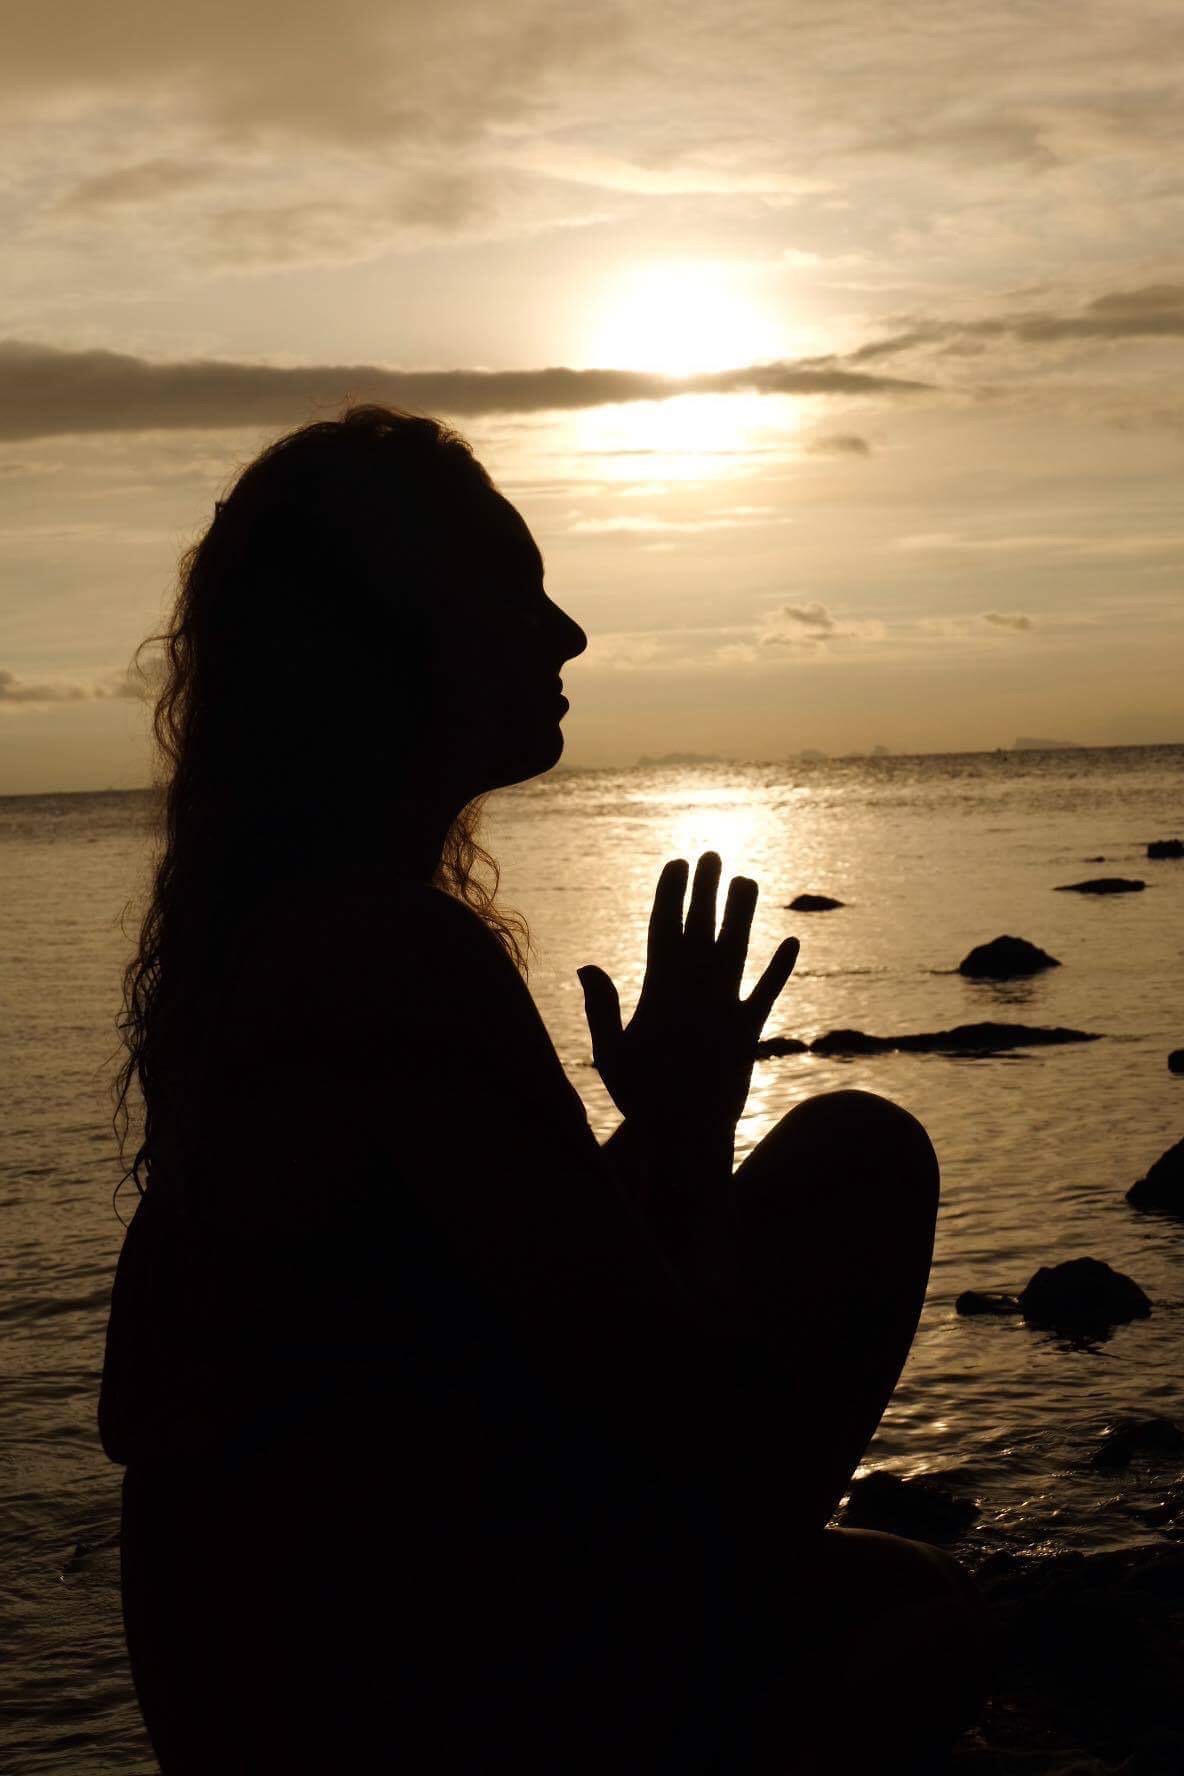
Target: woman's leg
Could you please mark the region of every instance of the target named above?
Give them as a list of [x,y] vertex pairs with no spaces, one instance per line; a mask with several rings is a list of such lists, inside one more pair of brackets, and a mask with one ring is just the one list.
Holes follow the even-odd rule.
[[996,1651],[988,1615],[971,1580],[948,1553],[901,1537],[869,1531],[824,1530],[802,1554],[797,1586],[783,1611],[786,1626],[780,1639],[774,1634],[762,1665],[768,1679],[754,1686],[756,1697],[737,1771],[746,1776],[838,1776],[839,1772],[875,1771],[886,1776],[918,1776],[926,1757],[944,1752],[974,1720],[988,1692]]
[[939,1186],[937,1161],[925,1130],[908,1112],[873,1094],[845,1089],[806,1100],[781,1119],[734,1175],[734,1206],[740,1290],[776,1371],[784,1371],[784,1397],[771,1434],[770,1458],[787,1512],[805,1533],[827,1523],[882,1416],[906,1360],[923,1303],[931,1259]]
[[786,1114],[734,1175],[740,1279],[749,1317],[761,1329],[766,1350],[784,1377],[784,1402],[771,1427],[769,1471],[756,1510],[748,1557],[755,1677],[750,1746],[737,1765],[749,1776],[779,1776],[787,1766],[817,1776],[849,1769],[903,1770],[927,1750],[947,1744],[972,1718],[983,1697],[988,1660],[983,1611],[971,1582],[950,1556],[924,1545],[876,1532],[827,1530],[825,1526],[873,1435],[907,1358],[923,1302],[931,1258],[940,1179],[932,1144],[916,1119],[889,1101],[861,1091],[839,1091],[810,1099]]

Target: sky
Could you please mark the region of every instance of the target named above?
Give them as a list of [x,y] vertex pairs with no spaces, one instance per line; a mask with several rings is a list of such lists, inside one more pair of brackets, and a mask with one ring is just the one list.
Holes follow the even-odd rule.
[[776,760],[801,752],[980,750],[1030,736],[1097,744],[1184,741],[1184,158],[1184,12],[1176,0],[894,0],[548,0],[335,0],[213,0],[183,8],[165,0],[42,0],[8,18],[0,86],[0,793],[132,786],[149,781],[148,707],[129,692],[129,659],[169,606],[179,553],[203,530],[233,473],[280,431],[360,399],[384,399],[455,422],[530,525],[546,559],[548,590],[590,633],[589,651],[565,670],[567,763],[595,767],[673,751]]

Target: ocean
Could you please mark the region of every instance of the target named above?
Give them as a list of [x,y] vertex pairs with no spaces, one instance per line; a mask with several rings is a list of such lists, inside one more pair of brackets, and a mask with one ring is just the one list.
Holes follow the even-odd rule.
[[[1100,1041],[982,1058],[894,1052],[845,1060],[806,1054],[758,1063],[738,1142],[741,1155],[804,1096],[852,1085],[888,1095],[918,1115],[931,1132],[943,1170],[943,1196],[929,1296],[909,1362],[864,1466],[938,1475],[981,1510],[959,1549],[973,1563],[993,1549],[1094,1551],[1156,1540],[1152,1509],[1166,1482],[1163,1468],[1137,1462],[1115,1475],[1088,1463],[1107,1427],[1128,1414],[1184,1415],[1179,1338],[1184,1327],[1184,1225],[1134,1213],[1123,1193],[1184,1130],[1184,1080],[1168,1074],[1166,1054],[1184,1044],[1184,862],[1146,860],[1147,841],[1184,835],[1184,746],[736,764],[707,761],[600,771],[561,770],[489,801],[483,837],[502,865],[502,898],[527,916],[536,945],[530,988],[598,1135],[618,1120],[593,1068],[575,968],[596,961],[616,979],[627,1014],[640,985],[652,888],[664,860],[712,849],[761,885],[748,984],[786,933],[801,937],[800,963],[764,1034],[807,1038],[844,1026],[886,1036],[986,1020],[1077,1027]],[[147,885],[149,798],[140,791],[0,798],[0,1198],[4,1236],[0,1246],[0,1521],[7,1714],[3,1764],[12,1774],[154,1770],[126,1672],[119,1608],[117,1531],[120,1476],[97,1445],[95,1406],[110,1285],[123,1231],[111,1199],[119,1174],[109,1120],[120,976],[136,924],[120,917]],[[1089,1345],[1030,1330],[1019,1319],[959,1319],[953,1303],[963,1288],[1018,1290],[1039,1265],[1090,1254],[1133,1276],[1153,1300],[1153,1314]],[[1032,939],[1064,965],[1028,981],[997,985],[963,979],[956,966],[970,947],[1005,932]],[[1146,892],[1104,899],[1053,892],[1058,885],[1098,874],[1141,877]],[[793,914],[785,904],[801,891],[829,893],[846,903],[831,913]],[[843,1268],[843,1250],[787,1257],[787,1288],[797,1263]],[[810,1364],[812,1327],[801,1324],[801,1363]]]

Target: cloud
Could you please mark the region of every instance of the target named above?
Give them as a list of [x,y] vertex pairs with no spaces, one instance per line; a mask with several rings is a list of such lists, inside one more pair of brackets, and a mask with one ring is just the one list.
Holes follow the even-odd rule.
[[779,618],[793,624],[798,624],[815,631],[830,632],[835,628],[835,619],[826,607],[819,602],[815,601],[802,605],[784,605],[778,613]]
[[660,401],[684,394],[751,392],[780,395],[911,393],[927,385],[903,379],[810,365],[771,363],[677,378],[632,371],[553,368],[518,371],[449,370],[412,371],[365,365],[284,367],[203,359],[163,363],[109,350],[74,350],[9,339],[0,343],[0,438],[11,439],[67,434],[183,428],[208,429],[294,424],[318,410],[318,418],[350,401],[375,400],[452,417],[574,409],[640,401]]
[[199,6],[143,6],[139,0],[108,0],[98,9],[87,0],[60,0],[55,5],[22,7],[6,28],[0,84],[13,100],[29,105],[64,99],[100,104],[135,94],[137,107],[200,115],[225,139],[254,142],[278,132],[356,143],[475,139],[491,126],[533,115],[555,70],[603,63],[630,33],[625,10],[611,0],[596,0],[551,14],[530,0],[508,0],[478,17],[468,0],[437,0],[428,8],[413,0],[336,0],[330,20],[314,0],[206,0]]
[[983,621],[995,627],[1017,631],[1028,631],[1034,628],[1034,621],[1031,616],[1020,612],[1011,612],[987,611],[982,613]]
[[871,446],[868,440],[861,435],[849,433],[841,433],[814,438],[810,441],[808,447],[811,453],[867,456],[871,454]]
[[111,207],[155,202],[172,197],[178,192],[209,184],[222,175],[222,169],[206,161],[184,161],[162,157],[118,167],[83,180],[64,195],[57,206],[63,210],[101,210]]
[[27,706],[109,699],[142,700],[147,694],[145,685],[127,671],[107,673],[103,678],[85,683],[51,680],[41,682],[21,680],[9,669],[0,669],[0,705]]
[[895,547],[908,551],[963,554],[996,554],[1037,559],[1153,561],[1159,559],[1174,561],[1184,556],[1184,530],[1137,532],[1133,534],[1092,534],[1084,528],[1078,532],[1012,533],[1002,529],[1000,534],[980,535],[939,531],[908,534],[895,538]]
[[881,641],[886,635],[885,625],[876,619],[856,619],[837,615],[819,601],[783,605],[769,615],[759,627],[756,639],[761,649],[801,648],[810,651],[821,650],[834,641]]
[[9,670],[0,668],[0,704],[39,704],[87,699],[92,693],[90,689],[82,685],[57,682],[38,683],[21,681]]
[[1184,283],[1160,283],[1103,294],[1076,311],[1028,310],[965,321],[918,320],[903,331],[872,341],[848,354],[841,362],[856,366],[906,354],[921,348],[937,347],[946,354],[977,354],[990,339],[1010,339],[1031,345],[1090,340],[1115,342],[1120,340],[1184,337]]

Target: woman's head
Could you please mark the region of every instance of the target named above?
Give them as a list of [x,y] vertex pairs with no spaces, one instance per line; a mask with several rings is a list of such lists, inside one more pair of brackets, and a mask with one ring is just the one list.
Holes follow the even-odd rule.
[[459,436],[433,420],[363,406],[278,439],[239,475],[210,528],[185,561],[172,639],[190,655],[188,726],[206,740],[229,795],[279,796],[281,818],[299,808],[301,823],[334,823],[361,790],[373,824],[380,806],[421,805],[427,795],[455,803],[451,814],[486,791],[544,771],[559,757],[557,682],[561,663],[587,645],[584,635],[542,593],[542,562],[525,525]]
[[[173,617],[163,636],[164,681],[154,712],[165,790],[162,848],[138,953],[127,971],[123,1028],[128,1055],[117,1084],[117,1117],[137,1076],[151,1123],[183,1056],[179,1052],[238,920],[273,882],[295,876],[329,878],[377,864],[429,878],[470,903],[522,965],[528,940],[521,922],[494,909],[497,868],[475,843],[476,801],[487,791],[546,771],[561,754],[559,668],[587,645],[583,631],[542,592],[542,560],[525,524],[456,433],[432,419],[367,405],[280,437],[238,474],[205,533],[183,558]],[[152,1152],[149,1132],[135,1166]]]

